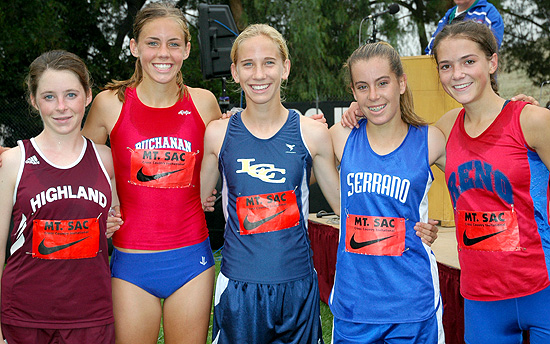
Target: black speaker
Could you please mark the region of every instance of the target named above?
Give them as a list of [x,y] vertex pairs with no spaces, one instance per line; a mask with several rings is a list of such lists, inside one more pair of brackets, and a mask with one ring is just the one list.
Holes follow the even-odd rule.
[[231,62],[230,54],[233,42],[238,35],[238,30],[232,15],[230,9],[227,5],[217,5],[199,4],[199,36],[198,38],[201,55],[201,66],[204,79],[207,79],[232,75],[231,74],[230,68]]

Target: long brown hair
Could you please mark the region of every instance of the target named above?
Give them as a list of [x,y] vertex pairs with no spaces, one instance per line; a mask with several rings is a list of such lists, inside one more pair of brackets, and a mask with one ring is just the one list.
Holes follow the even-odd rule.
[[[185,37],[185,45],[190,41],[190,34],[187,22],[182,11],[171,3],[163,2],[157,2],[148,4],[139,11],[136,15],[133,26],[133,37],[137,42],[141,32],[146,24],[156,19],[163,18],[172,18],[180,25]],[[143,79],[143,72],[141,63],[138,57],[135,63],[135,69],[134,73],[130,79],[122,81],[113,80],[103,88],[107,90],[113,90],[117,92],[118,99],[124,103],[126,87],[136,87]],[[179,88],[178,95],[178,100],[188,95],[188,91],[183,81],[183,75],[180,69],[177,74],[176,78],[176,82]]]
[[[433,47],[433,54],[434,58],[438,63],[438,49],[440,44],[444,39],[451,38],[463,38],[476,43],[483,52],[488,60],[496,53],[498,56],[498,46],[496,38],[489,27],[481,23],[469,20],[471,21],[464,21],[445,26],[435,37]],[[498,87],[496,75],[496,70],[490,77],[491,86],[494,92],[498,95]]]
[[[352,69],[355,63],[359,61],[367,61],[372,58],[376,57],[386,59],[390,66],[391,71],[395,74],[398,79],[404,76],[404,71],[400,57],[397,51],[389,44],[385,42],[377,42],[375,43],[369,43],[361,46],[354,51],[348,59],[344,66],[347,71],[347,76],[349,80],[349,86],[353,88],[353,84]],[[422,126],[427,124],[426,121],[415,113],[412,93],[407,85],[404,93],[400,95],[400,105],[401,119],[407,124],[415,126]]]

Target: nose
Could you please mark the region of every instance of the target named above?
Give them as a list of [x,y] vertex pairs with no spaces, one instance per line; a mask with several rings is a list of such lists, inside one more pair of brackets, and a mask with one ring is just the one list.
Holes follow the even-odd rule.
[[266,74],[264,69],[263,65],[258,65],[258,66],[254,68],[254,73],[253,75],[254,79],[264,79]]
[[57,105],[56,109],[59,111],[63,111],[67,109],[67,106],[64,98],[63,97],[59,97],[57,101]]
[[161,44],[159,48],[158,55],[161,57],[165,57],[169,56],[169,50],[167,46],[163,44]]
[[368,96],[369,100],[377,100],[379,98],[376,87],[370,87],[368,91]]
[[453,67],[452,78],[456,80],[458,79],[461,79],[464,75],[464,74],[463,70],[461,66],[455,66]]

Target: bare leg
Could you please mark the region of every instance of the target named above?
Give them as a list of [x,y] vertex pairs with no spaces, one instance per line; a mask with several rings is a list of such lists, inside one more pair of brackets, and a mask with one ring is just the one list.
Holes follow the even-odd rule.
[[156,344],[157,342],[160,326],[162,311],[160,299],[154,296],[135,285],[123,280],[116,278],[112,278],[113,299],[115,323],[116,344]]
[[206,343],[210,319],[214,282],[214,266],[203,272],[183,286],[167,298],[164,302],[164,335],[166,344],[180,344],[184,343],[201,344]]

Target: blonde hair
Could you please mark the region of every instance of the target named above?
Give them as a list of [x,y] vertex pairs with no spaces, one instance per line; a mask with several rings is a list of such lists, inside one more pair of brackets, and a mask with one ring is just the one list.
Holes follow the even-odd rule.
[[231,54],[230,54],[232,62],[236,64],[238,60],[238,50],[241,44],[247,39],[262,35],[272,40],[278,47],[283,61],[285,61],[290,58],[288,47],[286,41],[281,34],[281,33],[274,28],[268,25],[264,24],[253,24],[248,26],[245,30],[241,32],[232,45]]
[[[349,79],[349,86],[353,88],[353,82],[352,69],[355,63],[359,61],[368,61],[369,59],[377,57],[385,59],[389,62],[390,70],[395,74],[398,79],[404,76],[403,66],[398,52],[389,44],[385,42],[377,42],[363,45],[355,50],[348,59],[344,66],[347,71],[347,75]],[[422,126],[427,124],[426,121],[415,113],[412,93],[407,85],[404,93],[400,95],[400,105],[401,119],[407,124],[415,126]]]
[[[185,44],[190,43],[190,34],[187,22],[182,11],[171,3],[163,2],[157,2],[148,4],[139,11],[136,15],[133,26],[133,37],[137,42],[141,32],[146,24],[156,19],[163,18],[170,18],[176,21],[180,26],[184,34]],[[126,87],[135,87],[141,83],[143,79],[143,69],[139,58],[137,58],[135,64],[135,69],[134,73],[130,79],[122,81],[113,80],[103,88],[107,90],[113,90],[117,92],[118,99],[124,103]],[[177,74],[176,78],[176,82],[179,88],[178,95],[178,100],[188,95],[188,91],[183,81],[183,75],[180,69]]]

